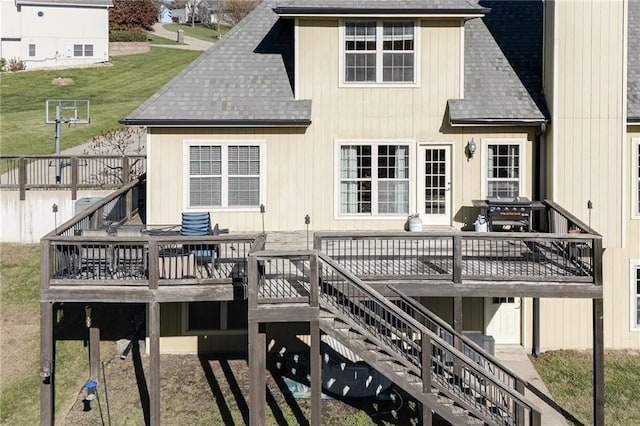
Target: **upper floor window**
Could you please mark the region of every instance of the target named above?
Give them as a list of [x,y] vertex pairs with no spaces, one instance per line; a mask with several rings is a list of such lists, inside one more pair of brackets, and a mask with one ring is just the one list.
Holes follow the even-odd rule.
[[339,146],[339,214],[394,215],[406,215],[409,211],[409,145],[397,144],[372,143],[370,144],[344,144]]
[[262,145],[244,144],[198,145],[193,144],[188,144],[188,207],[257,207],[261,202],[263,173],[261,164],[263,151]]
[[344,23],[344,83],[415,83],[415,23],[411,21],[352,21]]
[[523,168],[523,144],[519,142],[495,142],[491,141],[486,144],[486,198],[513,198],[521,196],[524,192],[523,181],[524,177]]
[[633,216],[640,219],[640,139],[633,139],[634,152],[633,156],[634,160],[632,168],[633,190],[634,197],[633,204]]

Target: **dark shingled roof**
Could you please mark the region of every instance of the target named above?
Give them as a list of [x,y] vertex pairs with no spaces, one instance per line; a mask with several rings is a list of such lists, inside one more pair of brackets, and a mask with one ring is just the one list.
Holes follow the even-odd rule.
[[311,115],[311,100],[294,100],[292,88],[293,74],[293,22],[289,20],[280,20],[272,9],[276,1],[264,1],[256,10],[228,33],[217,43],[121,122],[125,124],[157,125],[242,126],[309,125]]
[[448,104],[450,119],[453,124],[478,124],[485,123],[506,124],[510,123],[527,124],[537,124],[545,121],[547,111],[542,91],[542,2],[529,0],[512,0],[480,1],[482,6],[491,8],[491,12],[481,19],[468,20],[465,26],[465,87],[463,100],[449,100]]
[[629,19],[628,20],[628,43],[627,86],[627,107],[628,121],[633,122],[640,123],[640,0],[631,0],[628,4]]
[[112,7],[113,5],[111,0],[16,0],[16,6],[25,5],[48,6],[73,6],[96,7]]
[[473,1],[461,0],[357,0],[353,1],[341,0],[294,0],[276,7],[276,12],[282,14],[383,14],[387,13],[402,14],[447,14],[472,15],[483,14],[488,11]]

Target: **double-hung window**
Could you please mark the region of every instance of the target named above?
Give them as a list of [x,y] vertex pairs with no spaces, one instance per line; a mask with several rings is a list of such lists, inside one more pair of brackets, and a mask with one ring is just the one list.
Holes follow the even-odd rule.
[[184,325],[185,332],[192,334],[196,334],[222,332],[223,333],[242,332],[247,330],[248,323],[247,319],[248,307],[246,299],[236,301],[224,301],[192,302],[183,304],[187,307],[183,310],[185,318]]
[[408,144],[396,144],[378,143],[356,144],[347,143],[339,145],[339,215],[406,215],[409,211],[409,180],[410,148]]
[[524,175],[523,170],[523,166],[524,144],[517,142],[494,142],[490,141],[486,145],[486,198],[513,198],[521,196],[524,191],[523,184]]
[[262,158],[264,149],[261,144],[238,144],[230,143],[212,145],[189,143],[187,147],[188,165],[188,207],[194,208],[207,207],[256,207],[260,205],[262,198],[263,162]]
[[631,295],[632,299],[631,308],[631,327],[632,329],[640,331],[640,259],[638,260],[632,260],[630,269],[631,287]]
[[411,21],[347,21],[344,25],[344,83],[415,83],[415,23]]
[[93,44],[74,44],[73,47],[73,56],[76,57],[80,57],[84,56],[86,57],[90,57],[94,55],[94,48]]

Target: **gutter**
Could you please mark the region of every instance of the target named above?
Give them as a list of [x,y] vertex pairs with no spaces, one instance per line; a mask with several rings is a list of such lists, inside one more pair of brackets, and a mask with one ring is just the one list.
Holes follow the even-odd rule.
[[246,128],[251,127],[309,127],[311,123],[311,119],[275,120],[271,119],[259,120],[230,119],[228,120],[208,120],[204,119],[198,120],[170,119],[148,119],[124,118],[118,122],[125,125],[136,125],[156,127],[209,127],[213,128],[230,127]]
[[405,16],[454,17],[482,17],[490,12],[491,8],[463,9],[449,9],[399,8],[368,8],[346,7],[328,7],[280,6],[272,9],[276,14],[287,17],[306,16],[368,16],[375,15],[379,17],[392,16]]
[[526,119],[496,119],[489,118],[485,119],[458,119],[456,120],[450,119],[450,124],[452,127],[473,126],[520,126],[531,127],[546,126],[548,120],[544,118]]

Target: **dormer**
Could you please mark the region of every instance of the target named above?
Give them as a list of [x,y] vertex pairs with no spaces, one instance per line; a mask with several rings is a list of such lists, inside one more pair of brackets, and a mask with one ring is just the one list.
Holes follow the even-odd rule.
[[435,1],[390,1],[384,0],[344,1],[330,0],[326,1],[295,1],[273,8],[282,19],[295,19],[296,98],[316,100],[313,92],[321,79],[328,86],[348,89],[369,88],[420,88],[437,85],[446,88],[440,95],[449,98],[462,98],[463,78],[464,22],[469,19],[483,17],[489,10],[474,3],[461,0]]

